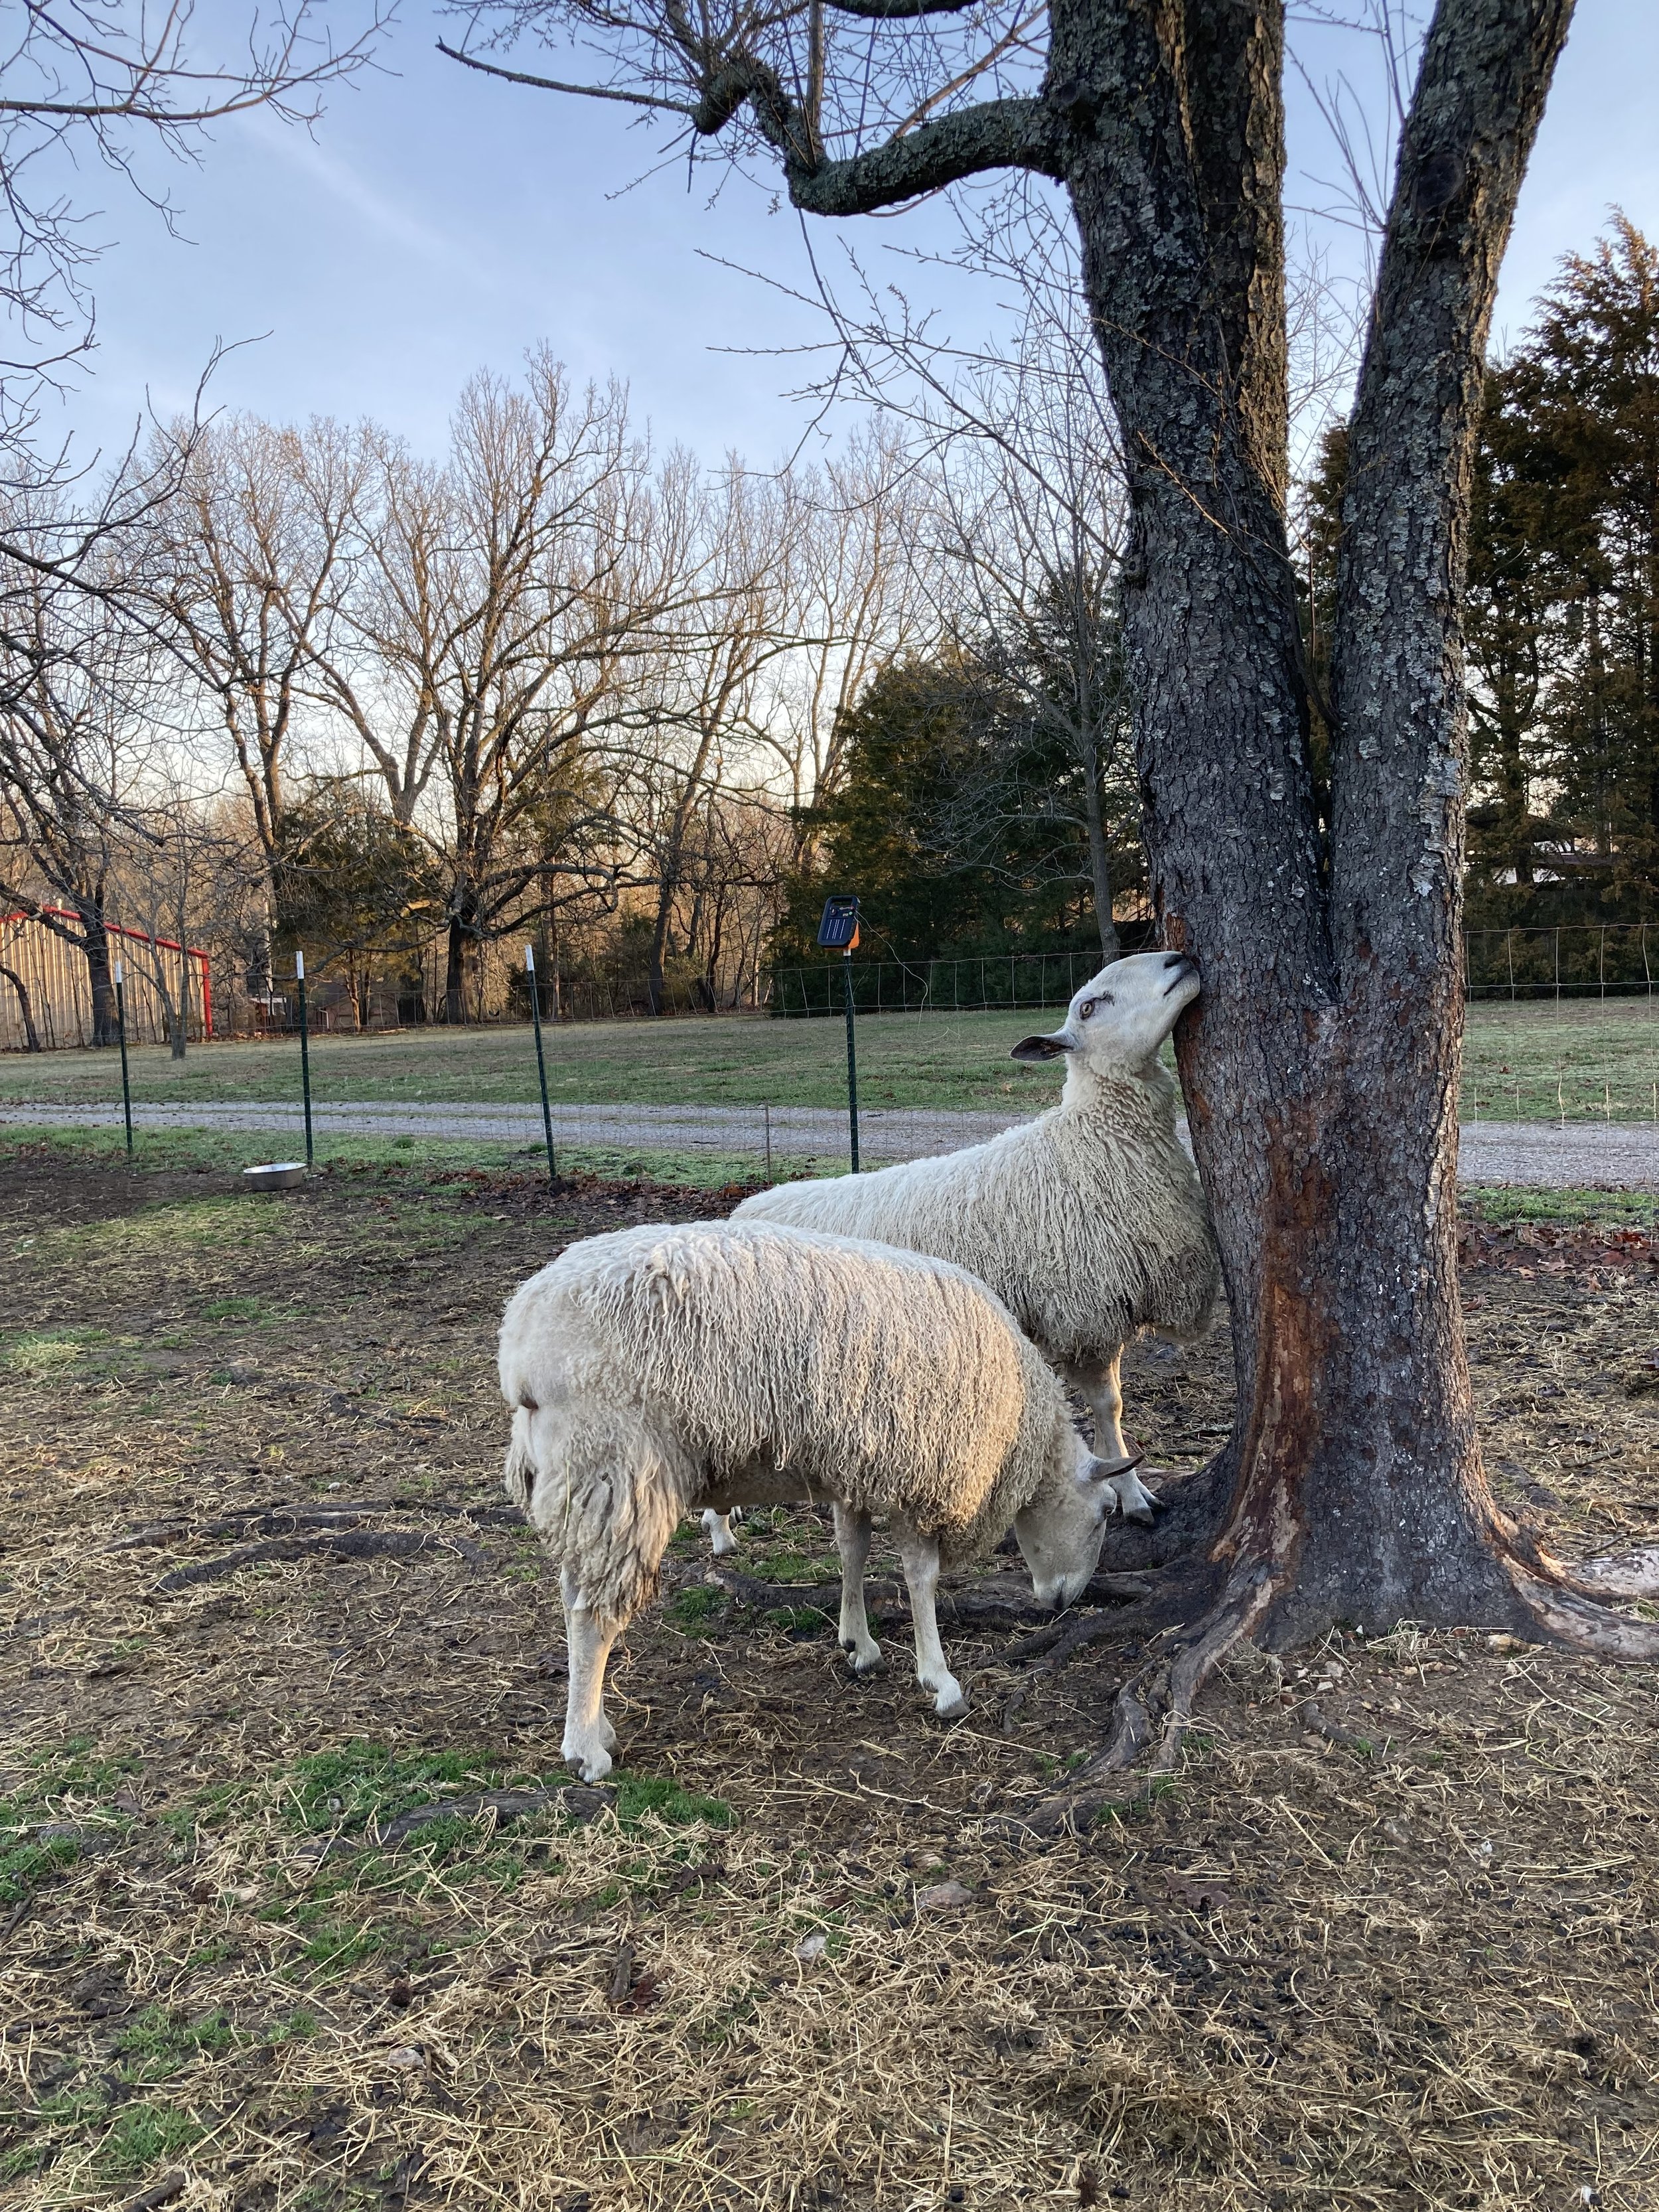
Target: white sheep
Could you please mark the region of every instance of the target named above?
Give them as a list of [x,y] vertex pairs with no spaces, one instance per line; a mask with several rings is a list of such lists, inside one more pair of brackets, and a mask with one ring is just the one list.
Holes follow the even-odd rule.
[[591,1783],[609,1771],[616,1738],[602,1703],[611,1645],[653,1592],[663,1553],[684,1512],[749,1504],[829,1500],[843,1567],[839,1639],[860,1674],[880,1660],[865,1613],[863,1576],[874,1511],[891,1514],[911,1599],[918,1680],[945,1718],[967,1707],[939,1639],[934,1597],[939,1569],[990,1549],[1012,1523],[1042,1602],[1072,1603],[1093,1572],[1112,1503],[1106,1476],[1075,1433],[1059,1382],[999,1302],[965,1272],[928,1256],[762,1223],[635,1228],[574,1244],[517,1291],[504,1313],[498,1352],[501,1388],[514,1413],[504,1484],[561,1563],[569,1665],[563,1756]]
[[[1012,1050],[1023,1061],[1066,1056],[1066,1083],[1057,1107],[979,1146],[861,1176],[787,1183],[744,1200],[733,1218],[770,1220],[915,1249],[953,1261],[984,1281],[1090,1407],[1096,1452],[1109,1462],[1129,1460],[1121,1431],[1121,1356],[1124,1344],[1143,1328],[1184,1339],[1202,1334],[1219,1287],[1218,1258],[1200,1185],[1176,1132],[1176,1089],[1157,1060],[1160,1046],[1200,988],[1195,963],[1181,954],[1150,953],[1125,957],[1097,974],[1072,1000],[1064,1025],[1051,1035],[1026,1037]],[[1124,1514],[1150,1523],[1154,1500],[1129,1467],[1113,1486]]]

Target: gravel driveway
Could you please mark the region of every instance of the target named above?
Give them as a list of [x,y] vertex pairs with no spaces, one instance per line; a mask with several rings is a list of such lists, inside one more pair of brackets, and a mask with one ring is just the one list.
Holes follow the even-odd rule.
[[[844,1112],[802,1108],[687,1107],[565,1106],[552,1109],[556,1143],[643,1152],[671,1151],[729,1153],[828,1166],[846,1159],[847,1127]],[[1462,1127],[1461,1177],[1465,1182],[1553,1188],[1659,1188],[1659,1130],[1645,1124],[1480,1122]],[[328,1103],[313,1107],[317,1138],[415,1136],[459,1141],[540,1145],[540,1113],[535,1107]],[[901,1161],[972,1144],[1024,1118],[986,1112],[876,1109],[860,1115],[860,1152],[866,1161]],[[301,1109],[281,1104],[208,1103],[134,1105],[137,1127],[272,1132],[293,1139],[304,1133]],[[40,1103],[0,1105],[0,1123],[110,1127],[120,1125],[120,1109]]]

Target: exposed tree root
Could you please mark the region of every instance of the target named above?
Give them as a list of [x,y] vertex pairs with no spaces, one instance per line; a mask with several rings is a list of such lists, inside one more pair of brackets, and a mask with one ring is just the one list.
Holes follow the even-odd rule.
[[1528,1622],[1541,1640],[1552,1640],[1593,1656],[1639,1662],[1659,1661],[1659,1623],[1632,1620],[1613,1610],[1604,1600],[1612,1597],[1632,1599],[1659,1595],[1659,1589],[1646,1567],[1632,1568],[1629,1562],[1644,1559],[1641,1553],[1606,1560],[1602,1574],[1592,1578],[1597,1562],[1571,1568],[1549,1560],[1545,1570],[1506,1547],[1501,1557]]
[[196,1522],[186,1516],[143,1525],[103,1547],[108,1553],[138,1548],[155,1548],[182,1540],[231,1535],[282,1535],[306,1528],[336,1529],[354,1526],[364,1519],[396,1513],[415,1517],[465,1518],[480,1526],[522,1528],[527,1525],[521,1510],[507,1505],[475,1505],[441,1501],[383,1499],[311,1505],[276,1503],[227,1512],[211,1522]]
[[[1110,1612],[1067,1613],[1012,1645],[1001,1654],[1002,1664],[1022,1664],[1035,1658],[1042,1662],[1032,1670],[1036,1676],[1049,1675],[1060,1671],[1081,1650],[1104,1638],[1124,1635],[1139,1626],[1139,1607],[1129,1610],[1122,1607]],[[1144,1593],[1150,1595],[1150,1586],[1143,1585]]]
[[1640,1661],[1659,1658],[1659,1624],[1633,1620],[1612,1610],[1608,1601],[1659,1600],[1659,1548],[1650,1546],[1579,1562],[1567,1562],[1545,1550],[1533,1529],[1498,1514],[1487,1537],[1509,1581],[1522,1617],[1513,1625],[1540,1637],[1599,1656]]
[[1573,1586],[1601,1598],[1630,1600],[1659,1599],[1659,1547],[1645,1547],[1624,1553],[1608,1555],[1577,1563],[1565,1572]]
[[[1176,1771],[1197,1694],[1229,1652],[1249,1638],[1270,1606],[1279,1583],[1262,1567],[1237,1571],[1210,1612],[1191,1629],[1170,1632],[1170,1640],[1121,1686],[1115,1702],[1112,1733],[1103,1751],[1072,1777],[1067,1790],[1020,1816],[1019,1825],[1039,1834],[1085,1826],[1106,1806],[1149,1794],[1158,1778]],[[1116,1779],[1128,1775],[1156,1746],[1153,1757],[1132,1782]]]
[[439,1802],[410,1809],[368,1839],[385,1850],[397,1850],[424,1826],[442,1820],[477,1820],[492,1812],[500,1826],[552,1808],[562,1811],[577,1825],[584,1825],[616,1804],[616,1789],[574,1785],[544,1790],[485,1791],[465,1798]]
[[270,1561],[321,1557],[342,1561],[381,1557],[410,1557],[428,1551],[447,1550],[458,1553],[471,1565],[482,1563],[480,1548],[459,1537],[443,1538],[416,1531],[379,1531],[347,1528],[307,1536],[281,1537],[238,1547],[215,1559],[191,1563],[160,1578],[145,1595],[153,1598],[230,1576],[244,1567]]

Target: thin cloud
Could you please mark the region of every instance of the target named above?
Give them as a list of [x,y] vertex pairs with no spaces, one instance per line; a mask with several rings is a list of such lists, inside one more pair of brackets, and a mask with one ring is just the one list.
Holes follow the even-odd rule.
[[487,249],[473,238],[464,238],[416,217],[369,183],[348,161],[325,149],[305,134],[257,110],[243,119],[242,126],[265,150],[276,155],[314,184],[337,204],[350,211],[367,228],[438,267],[489,283]]

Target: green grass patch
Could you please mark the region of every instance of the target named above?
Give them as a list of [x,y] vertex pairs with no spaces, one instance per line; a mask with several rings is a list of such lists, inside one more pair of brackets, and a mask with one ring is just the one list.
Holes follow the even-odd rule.
[[202,2056],[220,2054],[233,2046],[236,2034],[223,2011],[213,2011],[195,2022],[161,2004],[148,2007],[125,2029],[115,2045],[123,2057],[122,2078],[131,2082],[159,2082],[171,2078]]
[[840,1573],[839,1562],[823,1556],[809,1555],[799,1550],[783,1548],[764,1555],[756,1554],[749,1570],[756,1578],[775,1583],[789,1583],[838,1580]]
[[23,1379],[51,1381],[76,1364],[88,1348],[109,1345],[109,1332],[94,1328],[61,1328],[47,1331],[31,1331],[0,1338],[0,1364]]
[[[554,1103],[839,1106],[845,1099],[845,1033],[839,1018],[802,1020],[729,1017],[562,1024],[544,1032],[549,1091]],[[860,1091],[870,1104],[934,1107],[1044,1103],[1059,1090],[1060,1073],[1011,1063],[1010,1048],[1035,1025],[1029,1012],[867,1017],[860,1021]],[[313,1040],[313,1093],[320,1103],[369,1101],[428,1106],[446,1101],[535,1106],[538,1098],[533,1039],[528,1024]],[[287,1039],[215,1043],[177,1063],[165,1048],[137,1048],[130,1054],[135,1103],[301,1103],[297,1043]],[[119,1107],[119,1067],[112,1054],[88,1050],[0,1060],[0,1098]],[[173,1133],[138,1131],[140,1149]],[[124,1150],[124,1133],[109,1130],[112,1150]]]
[[713,1589],[694,1587],[684,1589],[677,1594],[666,1609],[666,1617],[675,1626],[689,1630],[695,1630],[709,1625],[725,1602],[721,1594]]
[[670,1778],[636,1776],[618,1771],[609,1778],[617,1786],[616,1812],[618,1824],[624,1831],[637,1828],[651,1818],[673,1826],[702,1824],[719,1826],[731,1826],[734,1815],[726,1801],[688,1792]]
[[[454,1751],[396,1753],[374,1741],[355,1741],[341,1747],[305,1757],[295,1762],[281,1787],[289,1824],[307,1832],[329,1832],[351,1835],[380,1826],[416,1808],[506,1786],[530,1790],[561,1790],[572,1778],[562,1769],[547,1776],[526,1771],[491,1754]],[[428,1832],[423,1826],[406,1848],[411,1850],[425,1845]],[[475,1832],[473,1824],[464,1821],[433,1822],[432,1826],[445,1826]],[[313,1884],[312,1895],[328,1893]]]
[[788,1632],[822,1629],[832,1617],[826,1612],[815,1607],[801,1606],[792,1607],[779,1607],[766,1611],[761,1617],[768,1626]]
[[0,1907],[19,1904],[53,1875],[76,1863],[81,1853],[78,1842],[64,1837],[40,1842],[21,1838],[7,1839],[4,1807],[0,1807]]
[[142,1763],[131,1756],[106,1757],[97,1754],[92,1736],[79,1735],[31,1753],[21,1780],[0,1801],[0,1907],[16,1905],[52,1876],[80,1859],[83,1839],[72,1835],[42,1838],[34,1832],[42,1825],[78,1826],[120,1834],[128,1825],[127,1816],[115,1811],[107,1802]]
[[205,2130],[190,2114],[167,2105],[149,2104],[127,2108],[118,2116],[99,2151],[99,2164],[114,2175],[138,2174],[181,2153],[200,2140]]
[[1582,1189],[1547,1189],[1516,1187],[1472,1187],[1462,1193],[1461,1209],[1467,1217],[1492,1224],[1527,1224],[1575,1226],[1598,1224],[1652,1230],[1659,1213],[1659,1196],[1644,1192]]
[[386,1931],[373,1927],[355,1929],[332,1923],[318,1929],[303,1945],[300,1956],[325,1976],[347,1972],[386,1948],[390,1939]]
[[[562,1024],[545,1032],[550,1093],[556,1103],[841,1106],[845,1098],[844,1033],[839,1020],[721,1017]],[[1479,1003],[1467,1008],[1462,1110],[1465,1119],[1656,1120],[1659,1112],[1659,1014],[1645,999]],[[1011,1064],[1009,1048],[1046,1018],[1028,1012],[873,1015],[860,1019],[860,1093],[870,1106],[1037,1110],[1057,1095],[1060,1073]],[[508,1103],[533,1108],[538,1097],[533,1043],[527,1024],[313,1041],[314,1094],[322,1102]],[[176,1063],[165,1047],[137,1048],[131,1054],[134,1096],[139,1102],[300,1102],[297,1044],[283,1039],[210,1045]],[[0,1060],[0,1098],[118,1106],[119,1066],[108,1052],[79,1051]],[[137,1146],[148,1160],[185,1167],[203,1164],[202,1139],[213,1140],[212,1164],[224,1166],[292,1154],[293,1134],[139,1130]],[[430,1159],[447,1149],[479,1164],[505,1163],[515,1148],[397,1139],[337,1139],[323,1136],[327,1159]],[[125,1150],[121,1131],[80,1132],[112,1158]],[[626,1172],[630,1155],[614,1155],[592,1172]],[[663,1176],[660,1154],[647,1171]]]

